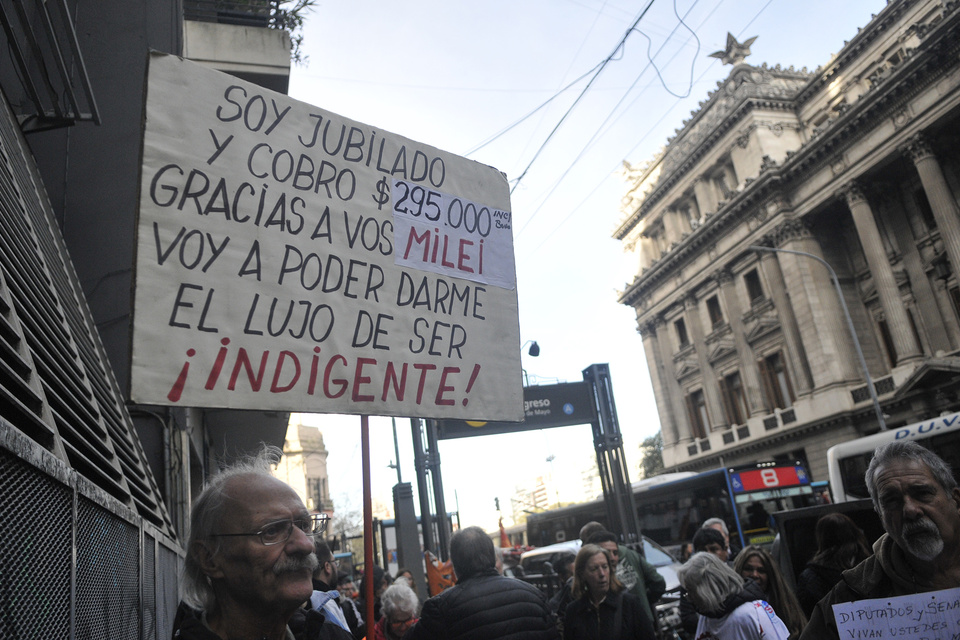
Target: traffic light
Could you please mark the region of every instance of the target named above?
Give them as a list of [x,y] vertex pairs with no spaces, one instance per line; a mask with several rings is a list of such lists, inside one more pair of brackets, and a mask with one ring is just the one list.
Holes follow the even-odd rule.
[[497,511],[500,511],[500,507],[499,498],[497,497],[495,497],[495,506]]

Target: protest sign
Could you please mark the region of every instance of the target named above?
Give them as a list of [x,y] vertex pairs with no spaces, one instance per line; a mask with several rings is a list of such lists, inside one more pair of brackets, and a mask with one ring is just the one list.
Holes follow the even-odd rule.
[[151,52],[147,82],[138,220],[130,392],[134,403],[442,418],[521,420],[523,416],[517,300],[509,192],[506,179],[498,170],[357,122],[170,55]]
[[911,638],[915,640],[960,640],[960,589],[950,589],[905,596],[857,601],[832,605],[840,637],[853,639],[868,638],[886,639],[891,638]]

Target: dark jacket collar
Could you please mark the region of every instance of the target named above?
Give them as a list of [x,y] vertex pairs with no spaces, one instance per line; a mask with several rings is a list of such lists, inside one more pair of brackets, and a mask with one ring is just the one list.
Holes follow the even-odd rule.
[[488,577],[499,576],[500,574],[495,567],[492,567],[487,569],[483,569],[463,579],[457,581],[461,583],[471,580],[483,577]]

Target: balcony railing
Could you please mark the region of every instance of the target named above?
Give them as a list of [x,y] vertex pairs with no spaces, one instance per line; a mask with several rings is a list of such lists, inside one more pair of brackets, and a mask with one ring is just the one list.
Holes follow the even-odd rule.
[[64,0],[0,0],[0,23],[3,29],[0,35],[0,49],[6,50],[3,55],[12,61],[17,80],[4,73],[4,89],[24,132],[36,131],[72,125],[78,121],[89,120],[99,124],[99,115],[90,82],[78,44],[73,22]]
[[280,8],[281,0],[183,0],[184,18],[188,20],[267,28],[281,28],[279,18],[282,14]]

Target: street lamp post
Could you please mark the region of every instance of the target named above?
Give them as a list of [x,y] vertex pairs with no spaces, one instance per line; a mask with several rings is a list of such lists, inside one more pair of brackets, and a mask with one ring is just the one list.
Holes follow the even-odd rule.
[[887,428],[881,407],[879,403],[875,387],[870,374],[847,306],[840,286],[838,277],[834,270],[825,260],[811,253],[800,251],[753,245],[748,248],[758,251],[794,254],[811,258],[823,265],[828,271],[837,293],[853,342],[859,361],[864,373],[868,389],[881,430],[886,430]]
[[553,463],[555,459],[555,455],[551,454],[546,458],[546,462],[550,463],[551,469],[551,481],[554,487],[557,504],[557,509],[561,506],[558,487],[556,482]]

